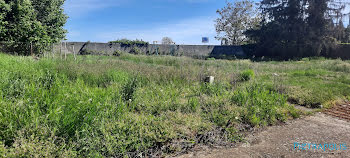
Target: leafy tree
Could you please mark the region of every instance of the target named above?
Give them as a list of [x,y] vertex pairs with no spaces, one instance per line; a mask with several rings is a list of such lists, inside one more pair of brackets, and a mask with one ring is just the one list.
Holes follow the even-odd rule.
[[329,48],[336,45],[336,39],[332,36],[334,35],[332,31],[334,27],[332,16],[331,13],[339,13],[343,7],[333,7],[336,5],[331,5],[333,1],[331,0],[262,0],[261,5],[262,15],[263,19],[261,25],[261,29],[247,31],[248,36],[259,41],[258,55],[263,56],[270,56],[288,58],[308,56],[317,56],[325,54]]
[[350,43],[350,23],[347,28],[346,28],[344,32],[345,32],[344,35],[345,33],[343,41],[341,42],[346,43]]
[[333,36],[338,40],[336,41],[343,42],[345,38],[345,32],[346,28],[345,28],[343,23],[341,20],[338,25],[334,27],[334,34]]
[[162,44],[168,45],[173,44],[174,44],[173,40],[169,37],[163,37],[162,40]]
[[258,51],[257,55],[264,56],[294,56],[297,54],[291,54],[294,53],[300,52],[299,47],[301,45],[304,33],[305,23],[302,15],[304,14],[303,5],[304,3],[299,0],[262,0],[260,8],[261,8],[262,15],[261,28],[254,30],[250,30],[246,33],[249,37],[258,41]]
[[8,12],[4,15],[3,20],[4,26],[2,24],[4,32],[0,36],[0,41],[4,41],[6,42],[10,52],[15,52],[22,55],[27,55],[31,53],[31,49],[34,53],[42,53],[45,49],[50,49],[48,46],[53,43],[60,41],[64,36],[66,31],[62,28],[67,18],[63,13],[62,6],[64,1],[62,0],[5,0],[2,6],[8,6]]
[[216,19],[216,26],[215,24],[217,34],[216,39],[217,39],[223,42],[222,45],[241,45],[253,42],[243,33],[249,29],[253,29],[258,27],[260,19],[257,13],[255,8],[254,1],[248,0],[240,0],[233,3],[226,1],[226,6],[216,12],[220,15],[220,18]]
[[324,52],[330,47],[334,47],[335,46],[337,41],[336,40],[332,34],[332,31],[331,31],[334,26],[332,19],[329,15],[328,13],[332,8],[329,7],[331,0],[308,0],[308,4],[309,4],[307,11],[308,16],[306,19],[307,25],[307,29],[306,36],[307,38],[305,42],[308,49],[306,49],[309,53],[305,55],[310,56],[317,56],[324,55],[328,52]]
[[6,29],[5,25],[8,23],[4,20],[5,18],[5,17],[10,10],[10,6],[7,4],[6,4],[4,0],[0,0],[0,36],[5,36],[5,27]]
[[67,18],[62,7],[64,3],[65,0],[32,0],[33,6],[36,12],[37,16],[37,20],[44,26],[48,36],[50,37],[50,41],[47,42],[51,43],[55,43],[60,41],[60,40],[65,38],[65,36],[66,30],[62,27],[65,25]]

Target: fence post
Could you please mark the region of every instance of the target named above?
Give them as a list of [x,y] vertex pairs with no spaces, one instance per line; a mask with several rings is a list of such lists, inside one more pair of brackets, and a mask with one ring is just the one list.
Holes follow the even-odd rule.
[[72,45],[73,49],[73,53],[75,61],[77,60],[75,52],[75,51],[74,47],[75,49],[74,45],[75,44]]
[[33,56],[34,58],[33,51],[33,47],[32,42],[30,42],[30,46],[31,56]]
[[52,42],[51,46],[52,50],[51,48],[52,58],[56,57],[55,56],[54,51],[54,46]]
[[62,42],[60,42],[60,57],[62,61]]
[[67,58],[67,43],[65,41],[65,52],[64,50],[65,54],[65,61]]

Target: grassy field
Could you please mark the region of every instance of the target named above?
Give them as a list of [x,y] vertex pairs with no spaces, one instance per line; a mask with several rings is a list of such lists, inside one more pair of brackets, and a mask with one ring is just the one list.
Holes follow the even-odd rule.
[[[79,56],[77,61],[72,60],[48,59],[34,60],[29,57],[18,57],[0,54],[0,157],[126,157],[158,155],[164,156],[182,152],[198,144],[209,145],[225,145],[244,140],[242,133],[253,129],[276,124],[300,116],[301,112],[295,109],[290,103],[316,108],[329,106],[334,100],[346,100],[350,93],[350,62],[341,60],[311,59],[304,59],[300,61],[270,62],[253,62],[249,60],[198,60],[184,57],[156,56],[137,56],[125,54],[119,57],[93,56]],[[202,82],[203,78],[210,75],[215,77],[215,81],[212,85]]]

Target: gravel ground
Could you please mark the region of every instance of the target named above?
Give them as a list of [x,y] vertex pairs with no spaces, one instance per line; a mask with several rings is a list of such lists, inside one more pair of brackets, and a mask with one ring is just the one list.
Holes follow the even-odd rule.
[[[180,156],[179,158],[195,157],[206,158],[230,158],[235,157],[239,158],[252,157],[273,158],[278,157],[288,158],[301,157],[309,157],[307,158],[320,157],[350,157],[350,122],[346,121],[320,113],[316,113],[314,116],[310,116],[290,121],[280,126],[275,126],[269,127],[263,131],[252,134],[247,137],[247,142],[240,144],[237,148],[215,149],[198,149],[199,151]],[[317,144],[316,150],[314,147],[306,145],[305,150],[299,149],[298,147],[294,148],[294,143],[301,143]],[[326,144],[337,144],[338,150],[331,150],[327,146],[325,151],[319,148],[319,144],[325,145]],[[346,150],[344,146],[340,149],[339,149],[341,144],[346,144]]]

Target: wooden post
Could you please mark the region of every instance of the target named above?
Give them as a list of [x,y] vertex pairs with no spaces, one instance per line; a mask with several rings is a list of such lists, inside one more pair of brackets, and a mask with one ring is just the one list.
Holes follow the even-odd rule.
[[50,52],[52,56],[53,59],[55,56],[53,53],[53,45],[51,43],[51,47],[50,45],[51,49],[51,51]]
[[60,57],[62,61],[62,42],[60,42]]
[[52,58],[54,58],[55,57],[54,52],[54,45],[52,43],[51,46],[52,50],[51,48]]
[[67,58],[67,43],[65,41],[65,61]]
[[73,53],[75,61],[77,60],[75,52],[75,51],[74,47],[75,49],[74,45],[75,44],[72,45],[73,49]]
[[[44,52],[48,55],[47,56],[48,60],[50,57],[50,50],[48,48],[48,50]],[[47,45],[47,47],[48,47],[48,46]]]
[[33,47],[32,42],[30,42],[30,46],[31,56],[34,57],[33,52]]

